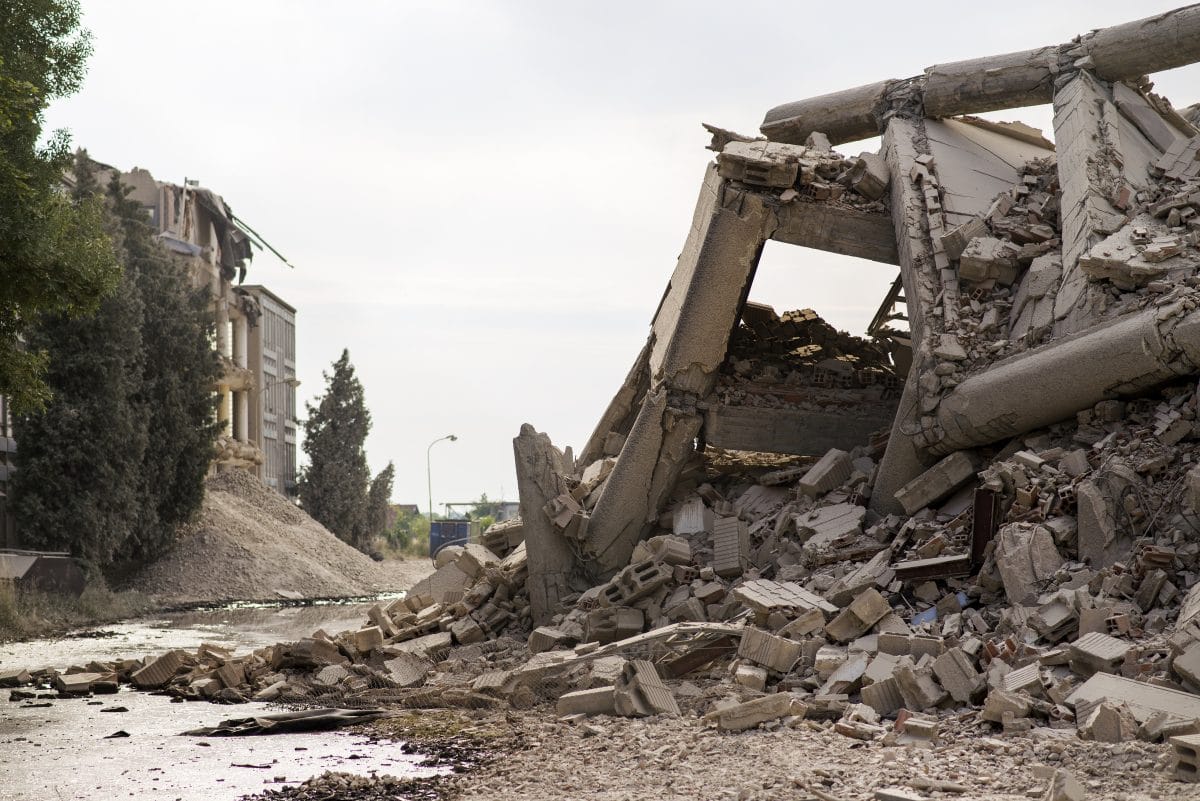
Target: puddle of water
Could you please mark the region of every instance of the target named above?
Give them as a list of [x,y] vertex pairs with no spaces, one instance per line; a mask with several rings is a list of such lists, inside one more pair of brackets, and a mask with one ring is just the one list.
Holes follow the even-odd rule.
[[[420,755],[403,754],[400,743],[372,742],[361,736],[338,732],[203,738],[179,736],[180,731],[214,724],[229,717],[247,717],[267,708],[264,704],[219,706],[203,703],[173,703],[166,697],[124,690],[117,694],[91,698],[104,704],[88,706],[85,699],[53,700],[50,707],[34,708],[0,699],[0,801],[43,801],[53,799],[180,798],[231,801],[243,795],[281,786],[278,777],[293,785],[327,770],[406,777],[430,777],[446,770],[419,767]],[[100,712],[111,706],[127,706],[128,712]],[[118,730],[128,731],[129,737],[105,739]]]
[[253,603],[162,613],[150,617],[101,627],[104,636],[78,636],[0,645],[0,668],[24,668],[33,670],[46,667],[63,668],[92,661],[107,661],[156,655],[176,648],[193,651],[204,641],[244,654],[257,648],[307,637],[320,628],[332,634],[349,629],[358,629],[366,625],[366,612],[374,602],[386,602],[398,596],[391,595],[352,603],[322,603],[298,605]]

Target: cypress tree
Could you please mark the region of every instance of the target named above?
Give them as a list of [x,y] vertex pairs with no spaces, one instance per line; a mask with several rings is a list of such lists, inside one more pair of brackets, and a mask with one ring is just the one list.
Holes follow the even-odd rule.
[[[114,175],[108,189],[108,220],[113,249],[124,268],[117,292],[103,302],[94,314],[72,319],[63,314],[44,316],[30,333],[30,344],[50,357],[46,380],[53,395],[44,409],[21,415],[13,422],[20,446],[12,485],[15,511],[22,538],[31,546],[68,550],[98,567],[151,559],[171,545],[178,529],[201,505],[204,479],[212,454],[214,394],[211,387],[220,367],[209,339],[212,323],[205,290],[193,288],[187,264],[160,246],[139,207]],[[98,191],[86,153],[81,151],[76,160],[76,194],[83,203]]]
[[391,461],[371,482],[367,500],[367,517],[368,525],[367,534],[369,542],[378,536],[385,536],[387,533],[390,504],[393,488],[395,469]]
[[339,358],[334,364],[332,374],[324,373],[326,392],[315,404],[306,404],[305,434],[303,448],[309,463],[300,476],[298,489],[300,501],[307,513],[344,541],[362,550],[367,548],[371,533],[367,509],[368,486],[371,479],[363,445],[370,428],[370,415],[365,405],[363,387],[357,378],[346,349]]

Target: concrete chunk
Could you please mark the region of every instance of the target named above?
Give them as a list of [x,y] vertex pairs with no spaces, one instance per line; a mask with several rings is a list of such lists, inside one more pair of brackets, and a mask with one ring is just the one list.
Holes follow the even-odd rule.
[[849,478],[852,471],[852,461],[849,454],[845,451],[837,449],[831,449],[815,464],[808,470],[800,480],[798,486],[805,495],[815,498],[841,485]]
[[614,687],[608,686],[567,693],[559,697],[556,706],[556,712],[560,717],[577,714],[594,715],[600,714],[609,715],[616,714]]
[[802,643],[773,635],[754,627],[749,627],[744,630],[738,650],[738,656],[779,673],[785,673],[791,670],[801,656]]
[[906,514],[911,515],[949,495],[972,479],[975,475],[979,467],[978,457],[968,451],[958,451],[944,458],[919,476],[906,484],[895,493],[895,498],[903,507]]
[[183,663],[182,652],[178,651],[169,651],[160,656],[139,670],[131,674],[131,681],[138,689],[157,689],[166,685],[174,676]]
[[972,662],[960,648],[956,647],[948,650],[933,661],[932,669],[938,680],[955,701],[962,703],[971,703],[977,700],[987,685],[985,679],[975,668]]
[[847,642],[864,634],[877,622],[891,612],[891,607],[879,592],[872,587],[857,596],[852,603],[825,626],[826,633],[834,640],[840,642]]
[[1019,523],[1011,523],[1002,527],[998,533],[995,557],[1009,603],[1024,604],[1034,602],[1041,587],[1063,565],[1063,559],[1055,547],[1052,534],[1046,528]]
[[790,693],[774,693],[736,705],[715,710],[705,716],[706,720],[716,723],[717,728],[722,731],[738,732],[753,728],[765,722],[791,716],[804,718],[808,708],[800,698]]

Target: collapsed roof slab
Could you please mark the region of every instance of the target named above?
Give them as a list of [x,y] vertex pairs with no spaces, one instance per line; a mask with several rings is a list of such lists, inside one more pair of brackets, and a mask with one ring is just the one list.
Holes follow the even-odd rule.
[[929,67],[923,75],[905,80],[888,80],[779,106],[767,112],[760,131],[771,140],[800,144],[814,131],[826,133],[833,145],[878,136],[886,125],[893,102],[921,106],[925,117],[940,118],[1042,104],[1052,101],[1055,75],[1068,68],[1089,65],[1098,77],[1108,81],[1127,80],[1200,61],[1200,5],[1192,5],[1125,24],[1095,31],[1068,43]]

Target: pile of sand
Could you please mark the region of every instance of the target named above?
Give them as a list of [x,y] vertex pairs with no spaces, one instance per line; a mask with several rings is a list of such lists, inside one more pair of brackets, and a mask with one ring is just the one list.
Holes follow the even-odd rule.
[[131,587],[166,603],[275,599],[294,594],[309,598],[358,596],[405,589],[430,570],[426,560],[378,563],[339,539],[297,507],[245,471],[233,469],[208,479],[204,503],[196,521],[184,530],[172,550],[133,576]]

